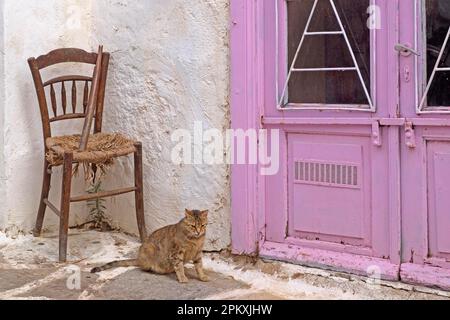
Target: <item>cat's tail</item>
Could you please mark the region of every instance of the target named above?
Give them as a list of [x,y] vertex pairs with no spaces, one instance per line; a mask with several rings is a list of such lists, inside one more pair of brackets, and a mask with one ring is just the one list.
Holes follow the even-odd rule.
[[133,259],[131,260],[115,261],[107,264],[103,266],[94,268],[91,271],[91,273],[96,273],[100,272],[114,268],[123,267],[127,267],[138,266],[138,262],[137,259]]

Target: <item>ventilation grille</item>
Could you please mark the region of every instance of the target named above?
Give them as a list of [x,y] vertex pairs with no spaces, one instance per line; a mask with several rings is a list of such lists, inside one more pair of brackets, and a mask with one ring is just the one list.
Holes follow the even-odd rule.
[[317,185],[334,186],[339,187],[356,188],[360,188],[359,166],[355,164],[346,164],[328,163],[313,161],[299,161],[295,163],[295,179],[297,183],[313,184]]

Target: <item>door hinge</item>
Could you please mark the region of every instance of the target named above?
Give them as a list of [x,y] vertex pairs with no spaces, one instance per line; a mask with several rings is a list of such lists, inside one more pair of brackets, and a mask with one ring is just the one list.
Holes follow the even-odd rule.
[[412,122],[410,121],[406,121],[405,124],[405,142],[407,147],[412,149],[416,148],[416,140],[414,126]]
[[375,146],[380,147],[382,146],[381,132],[380,128],[380,124],[378,120],[372,123],[372,141]]

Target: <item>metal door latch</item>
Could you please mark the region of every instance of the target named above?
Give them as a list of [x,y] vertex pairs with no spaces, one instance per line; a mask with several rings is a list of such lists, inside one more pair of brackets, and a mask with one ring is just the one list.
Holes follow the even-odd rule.
[[416,148],[416,140],[415,133],[413,125],[413,123],[409,121],[408,120],[405,124],[405,138],[406,146],[411,149]]
[[399,43],[394,46],[394,49],[402,55],[402,56],[407,57],[413,54],[417,56],[420,56],[420,54],[415,50],[410,47],[410,46],[403,44],[402,44]]

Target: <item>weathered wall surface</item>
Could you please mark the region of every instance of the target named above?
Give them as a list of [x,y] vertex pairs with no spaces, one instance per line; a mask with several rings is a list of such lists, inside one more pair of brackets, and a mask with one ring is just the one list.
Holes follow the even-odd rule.
[[[171,163],[171,133],[177,129],[193,129],[195,121],[202,121],[205,128],[216,128],[224,130],[230,126],[228,101],[229,83],[229,69],[228,27],[229,15],[228,0],[187,1],[181,0],[142,0],[138,1],[98,0],[93,2],[93,44],[102,43],[112,56],[106,103],[105,130],[122,132],[142,141],[145,152],[144,159],[146,219],[150,230],[176,222],[182,217],[185,208],[210,209],[210,220],[207,249],[214,250],[225,248],[230,244],[230,201],[229,170],[226,165],[210,166],[205,165],[187,166],[178,166]],[[132,197],[124,197],[114,202],[113,216],[125,230],[136,232]],[[132,173],[132,161],[124,161],[110,176],[115,178],[108,183],[127,181]]]
[[[4,23],[3,25],[4,18],[3,14],[4,8],[4,0],[0,0],[0,200],[3,200],[3,196],[6,192],[5,188],[4,157],[4,143],[3,139],[4,117],[4,112],[5,108],[4,101],[4,95],[5,91],[4,82]],[[0,209],[0,226],[5,224],[5,213],[3,205]]]
[[[112,53],[105,114],[105,130],[122,132],[142,141],[145,149],[144,161],[146,217],[149,231],[177,221],[181,218],[185,207],[211,210],[207,249],[216,250],[227,247],[230,242],[230,194],[228,166],[186,165],[178,166],[171,163],[171,133],[177,129],[192,129],[195,121],[202,121],[205,129],[214,128],[224,130],[229,127],[229,59],[228,36],[229,0],[202,0],[197,1],[169,0],[68,0],[64,1],[50,0],[33,1],[25,0],[4,0],[5,72],[5,103],[3,127],[5,163],[5,201],[0,228],[14,230],[30,230],[34,222],[40,190],[42,167],[42,134],[39,114],[26,59],[58,47],[77,47],[93,49],[101,42]],[[108,200],[107,206],[113,220],[125,231],[136,233],[133,195]],[[104,189],[132,183],[132,158],[118,162],[114,170],[110,171]],[[74,210],[73,223],[86,219],[86,207],[78,206]],[[56,176],[53,183],[54,193],[52,200],[59,203],[60,176]],[[50,218],[46,220],[46,227],[54,227],[57,220]],[[81,182],[77,189],[84,188]]]
[[[3,168],[4,172],[4,185],[5,189],[2,195],[3,223],[0,228],[5,229],[12,233],[22,230],[28,231],[32,229],[34,223],[40,194],[43,165],[43,143],[41,121],[31,76],[27,63],[28,57],[40,55],[58,47],[73,46],[88,48],[91,25],[90,6],[91,0],[71,0],[67,1],[49,0],[34,1],[22,0],[4,0],[4,18],[3,22],[4,34],[4,63],[5,67],[3,79],[5,84],[3,134],[5,159]],[[55,203],[59,203],[60,176],[56,174],[53,181],[54,191],[51,198]],[[74,221],[84,219],[84,208],[75,208],[72,217]],[[56,225],[57,220],[52,217],[53,213],[47,212],[46,228]],[[83,10],[77,12],[78,7]]]

